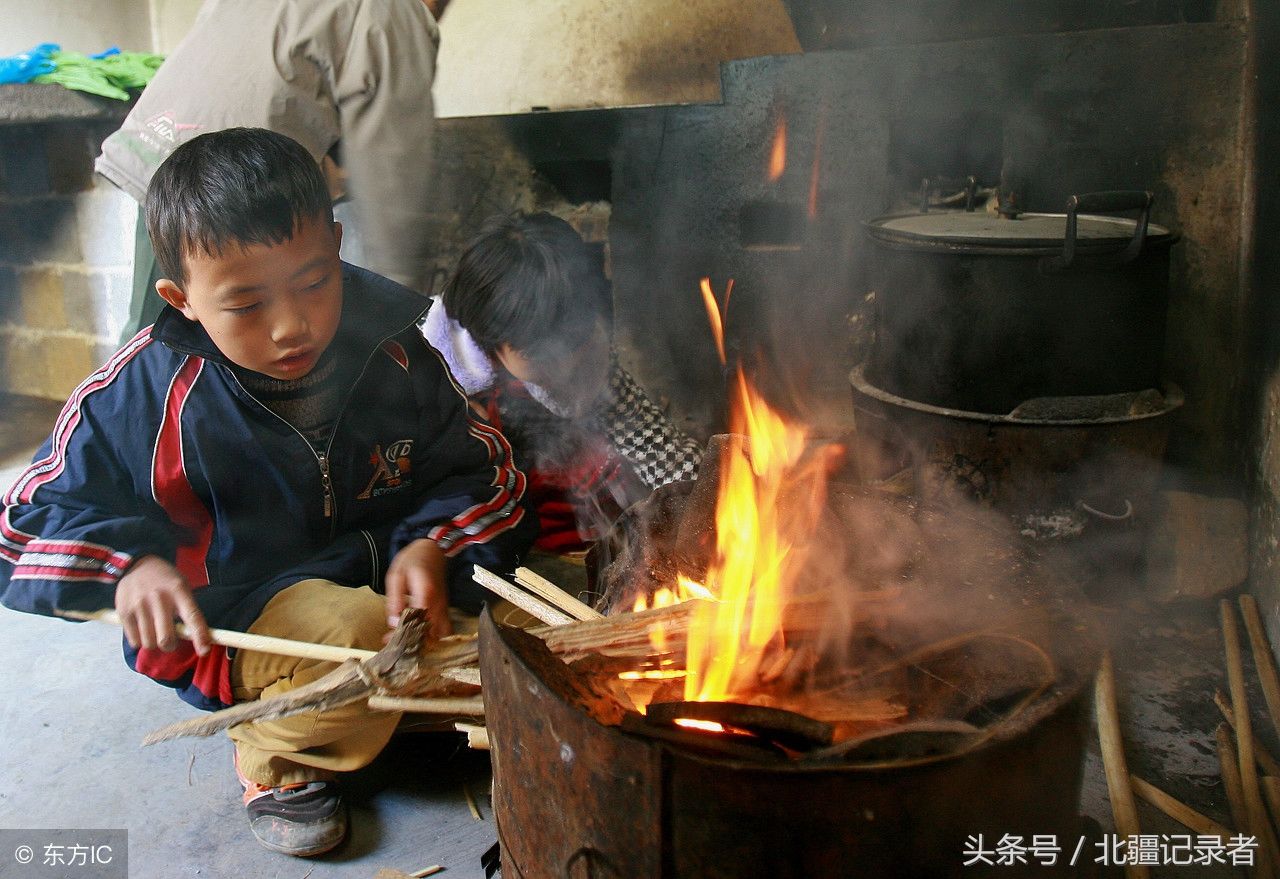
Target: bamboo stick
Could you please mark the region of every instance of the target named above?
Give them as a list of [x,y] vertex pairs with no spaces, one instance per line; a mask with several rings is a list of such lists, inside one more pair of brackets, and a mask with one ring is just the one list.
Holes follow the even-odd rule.
[[[1255,756],[1258,764],[1265,774],[1280,777],[1280,761],[1255,738]],[[1230,701],[1226,694],[1219,689],[1215,691],[1214,700],[1226,722],[1234,731],[1234,711]]]
[[1239,602],[1249,639],[1256,669],[1272,724],[1277,736],[1280,737],[1280,675],[1277,671],[1274,653],[1271,648],[1256,601],[1253,596],[1245,594],[1239,597]]
[[1220,771],[1232,818],[1232,825],[1239,828],[1247,827],[1247,811],[1244,800],[1244,794],[1239,772],[1238,755],[1236,751],[1230,727],[1225,723],[1219,725],[1215,733],[1220,763]]
[[[313,643],[222,629],[209,629],[213,643],[232,648],[300,658],[307,658],[340,663],[349,659],[362,660],[373,657],[376,651]],[[102,622],[119,627],[123,625],[115,610],[105,609],[91,613],[85,613],[77,611],[58,611],[59,615],[71,619]],[[188,641],[192,639],[184,625],[176,624],[175,630],[178,637]]]
[[410,879],[424,879],[444,871],[445,868],[441,865],[432,865],[409,874]]
[[570,595],[550,581],[528,568],[521,567],[516,569],[515,576],[517,583],[576,619],[582,620],[601,619],[603,615],[575,597]]
[[490,591],[505,599],[544,623],[553,626],[566,625],[575,622],[574,618],[539,598],[532,595],[480,566],[475,565],[473,575],[473,580]]
[[1181,802],[1169,794],[1131,773],[1130,780],[1135,794],[1171,818],[1197,833],[1198,835],[1219,837],[1224,844],[1233,834],[1227,828]]
[[1257,838],[1260,855],[1257,865],[1257,876],[1274,877],[1276,873],[1277,844],[1268,820],[1259,782],[1251,723],[1244,680],[1239,630],[1231,603],[1224,598],[1220,603],[1221,623],[1225,647],[1229,688],[1235,721],[1236,745],[1248,832]]
[[373,695],[368,698],[369,709],[384,711],[401,711],[432,714],[452,714],[484,716],[484,705],[482,697],[467,697],[413,698]]
[[[1118,835],[1125,838],[1139,836],[1140,830],[1136,806],[1129,783],[1130,775],[1126,766],[1117,708],[1114,669],[1109,651],[1103,657],[1096,681],[1095,692],[1095,709],[1102,757],[1113,815]],[[1134,863],[1125,863],[1125,875],[1131,879],[1144,879],[1150,875],[1146,866]]]

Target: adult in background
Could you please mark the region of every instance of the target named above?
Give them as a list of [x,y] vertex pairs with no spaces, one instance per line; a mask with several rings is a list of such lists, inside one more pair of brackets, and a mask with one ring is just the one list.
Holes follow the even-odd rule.
[[[232,127],[261,127],[297,139],[325,169],[335,201],[351,189],[360,255],[347,254],[364,267],[420,291],[427,260],[424,216],[428,211],[433,106],[431,94],[439,32],[435,21],[449,0],[206,0],[191,30],[163,64],[117,132],[106,138],[95,169],[142,204],[153,173],[176,147],[198,135]],[[154,291],[157,267],[141,220],[136,237],[133,292],[124,341],[152,323],[165,302]]]

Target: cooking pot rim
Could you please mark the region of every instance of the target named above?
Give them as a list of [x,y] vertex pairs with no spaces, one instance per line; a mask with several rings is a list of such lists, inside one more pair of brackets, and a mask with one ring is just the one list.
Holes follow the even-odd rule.
[[[958,211],[903,211],[876,216],[863,222],[865,232],[879,244],[895,249],[919,251],[938,251],[978,255],[1017,256],[1041,256],[1061,253],[1066,235],[1066,213],[1029,212],[1020,216],[1062,220],[1062,235],[1053,239],[1044,237],[1008,238],[969,233],[964,235],[928,234],[886,227],[886,223],[899,219],[932,216],[954,217],[968,215],[985,217],[974,212]],[[1136,225],[1134,220],[1094,214],[1079,214],[1080,221],[1102,222],[1128,228],[1114,237],[1093,238],[1080,236],[1075,243],[1076,250],[1086,254],[1099,251],[1112,251],[1129,240]],[[1143,250],[1169,247],[1181,237],[1166,227],[1153,223],[1148,226]]]

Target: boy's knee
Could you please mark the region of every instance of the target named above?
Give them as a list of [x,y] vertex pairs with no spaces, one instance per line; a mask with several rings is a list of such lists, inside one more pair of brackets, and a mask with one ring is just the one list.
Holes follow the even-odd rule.
[[322,580],[307,580],[292,585],[273,598],[253,628],[260,633],[335,646],[375,650],[380,649],[388,629],[385,598],[367,587],[353,588]]

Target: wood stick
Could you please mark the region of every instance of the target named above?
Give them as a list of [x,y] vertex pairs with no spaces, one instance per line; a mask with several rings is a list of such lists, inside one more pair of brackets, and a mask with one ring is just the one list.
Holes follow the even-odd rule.
[[[1280,777],[1280,761],[1255,738],[1255,756],[1259,765],[1265,774]],[[1224,692],[1219,689],[1215,691],[1214,701],[1227,723],[1234,731],[1234,711],[1229,698]]]
[[[1095,709],[1102,757],[1113,815],[1118,835],[1125,838],[1140,835],[1140,830],[1136,806],[1129,783],[1130,774],[1127,769],[1117,709],[1114,670],[1110,653],[1106,652],[1097,676],[1095,691]],[[1125,874],[1130,879],[1144,879],[1151,874],[1145,865],[1126,863]]]
[[479,668],[469,667],[441,670],[441,676],[455,682],[467,684],[473,686],[481,686],[481,680]]
[[441,865],[433,865],[408,874],[411,879],[422,879],[442,872],[445,868]]
[[554,626],[566,625],[575,622],[574,618],[539,598],[532,595],[480,566],[475,565],[473,575],[473,580],[487,589],[505,599],[544,623]]
[[459,722],[454,724],[455,731],[466,733],[468,737],[468,744],[470,748],[478,750],[490,750],[490,745],[486,726],[464,723]]
[[1253,596],[1245,594],[1238,599],[1250,642],[1256,670],[1263,692],[1265,701],[1275,734],[1280,738],[1280,675],[1277,671],[1276,663],[1256,601]]
[[205,716],[169,725],[146,735],[144,745],[186,736],[208,736],[240,723],[277,719],[304,711],[321,711],[342,706],[368,698],[379,685],[395,691],[418,674],[418,658],[422,642],[427,636],[427,616],[425,611],[411,609],[404,612],[388,643],[371,658],[358,662],[349,660],[316,680],[274,697],[243,702]]
[[528,568],[521,567],[516,569],[515,576],[517,583],[576,619],[582,620],[601,619],[603,615],[575,597],[570,595],[550,581]]
[[1135,794],[1170,817],[1200,835],[1220,837],[1224,845],[1233,834],[1228,828],[1186,805],[1169,794],[1131,773],[1130,780]]
[[1272,776],[1264,776],[1261,780],[1264,797],[1270,812],[1273,828],[1280,828],[1280,779]]
[[[373,657],[377,651],[313,643],[222,629],[209,629],[213,643],[223,646],[272,654],[340,663],[350,659],[363,660]],[[105,609],[91,613],[72,611],[58,611],[59,615],[71,619],[102,622],[119,627],[123,625],[115,610]],[[178,624],[174,627],[179,638],[192,640],[184,625]]]
[[1238,757],[1233,740],[1231,728],[1224,723],[1218,726],[1215,734],[1220,763],[1220,772],[1232,819],[1233,826],[1240,828],[1247,827],[1247,811],[1244,800],[1244,794],[1239,772]]
[[1261,855],[1257,865],[1257,875],[1265,877],[1274,877],[1276,873],[1278,845],[1272,831],[1263,801],[1257,769],[1251,721],[1245,688],[1239,631],[1231,601],[1224,599],[1220,601],[1221,623],[1225,647],[1229,688],[1233,708],[1236,745],[1246,816],[1248,832],[1257,838]]
[[481,813],[474,797],[468,785],[463,782],[463,790],[466,801],[474,820],[479,821],[483,821],[483,817]]
[[432,714],[454,714],[480,716],[484,716],[484,705],[482,697],[441,698],[414,698],[373,695],[368,698],[369,709],[384,711],[401,711]]

